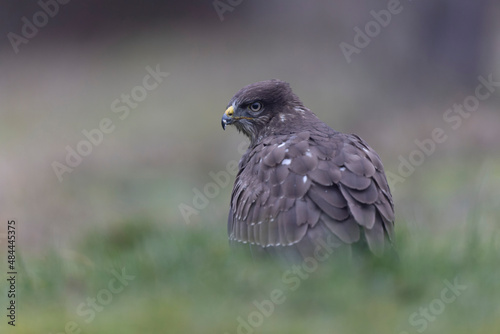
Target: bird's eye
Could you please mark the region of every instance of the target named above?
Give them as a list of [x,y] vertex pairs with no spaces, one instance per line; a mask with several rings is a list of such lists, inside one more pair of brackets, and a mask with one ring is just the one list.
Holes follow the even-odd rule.
[[249,109],[254,112],[257,112],[261,110],[263,106],[262,107],[262,103],[258,102],[255,102],[249,105]]

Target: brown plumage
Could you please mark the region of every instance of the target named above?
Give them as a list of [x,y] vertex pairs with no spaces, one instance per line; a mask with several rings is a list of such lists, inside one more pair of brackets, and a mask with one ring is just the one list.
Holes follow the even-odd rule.
[[256,83],[243,88],[232,98],[222,119],[222,126],[233,124],[250,139],[250,146],[241,159],[231,198],[228,226],[229,239],[234,242],[248,243],[264,250],[291,252],[303,257],[314,256],[320,240],[328,238],[329,243],[338,247],[367,241],[370,251],[381,255],[393,236],[394,220],[394,206],[381,161],[378,155],[358,135],[340,133],[330,128],[305,107],[286,82],[278,80],[270,80]]

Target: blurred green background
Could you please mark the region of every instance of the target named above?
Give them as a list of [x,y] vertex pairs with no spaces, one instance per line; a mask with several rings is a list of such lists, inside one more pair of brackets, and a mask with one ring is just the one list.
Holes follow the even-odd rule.
[[[17,318],[15,328],[7,324],[7,280],[0,282],[1,333],[496,333],[500,325],[500,114],[500,92],[495,91],[455,128],[444,119],[447,110],[474,94],[480,76],[500,82],[500,5],[493,1],[400,1],[397,13],[369,39],[369,43],[346,59],[340,43],[356,44],[356,28],[363,30],[391,2],[383,1],[201,1],[74,1],[63,4],[48,0],[40,2],[1,1],[0,90],[0,269],[7,278],[7,219],[17,221]],[[229,98],[244,85],[274,77],[287,81],[307,106],[335,130],[361,135],[380,155],[388,172],[401,176],[401,161],[416,157],[417,141],[430,139],[435,128],[442,128],[447,137],[406,176],[391,184],[397,213],[396,242],[401,258],[399,266],[379,260],[337,261],[314,270],[294,291],[282,278],[289,268],[235,254],[227,244],[226,221],[234,173],[229,183],[211,188],[213,174],[228,170],[228,164],[239,160],[244,138],[233,129],[223,132],[219,122]],[[68,146],[76,151],[86,132],[98,128],[103,119],[109,119],[114,127],[71,172],[63,173],[61,183],[54,171],[54,162],[65,163]],[[122,94],[140,94],[144,76],[157,67],[168,75],[124,116]],[[286,299],[268,315],[256,316],[257,304],[269,299],[274,289],[282,290]],[[464,288],[451,303],[443,302],[442,290],[457,280]],[[22,27],[28,22],[38,22],[37,32]],[[181,212],[188,207],[193,208],[187,218]],[[198,193],[207,194],[213,198],[200,199]]]

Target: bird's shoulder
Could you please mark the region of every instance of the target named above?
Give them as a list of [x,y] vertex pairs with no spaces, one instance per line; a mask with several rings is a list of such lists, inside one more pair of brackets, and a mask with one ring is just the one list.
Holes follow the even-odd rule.
[[[240,162],[240,170],[233,189],[231,207],[233,214],[230,223],[234,240],[247,240],[261,245],[278,244],[292,244],[302,239],[308,229],[320,225],[330,230],[344,242],[350,244],[359,238],[359,227],[364,228],[370,248],[380,248],[384,240],[384,231],[391,237],[394,218],[394,211],[392,199],[380,158],[374,150],[359,136],[332,131],[318,131],[314,129],[294,133],[271,136],[250,147]],[[274,225],[278,230],[271,239],[266,233],[261,241],[258,236],[264,227],[267,229]],[[277,221],[277,225],[272,224],[273,219]]]

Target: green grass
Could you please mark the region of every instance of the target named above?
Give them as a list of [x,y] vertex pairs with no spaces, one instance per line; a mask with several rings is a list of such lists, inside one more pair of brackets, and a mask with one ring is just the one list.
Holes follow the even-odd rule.
[[[237,333],[238,317],[247,319],[256,309],[253,303],[270,299],[271,291],[278,289],[283,292],[284,302],[275,306],[271,315],[264,318],[254,333],[415,333],[424,327],[410,325],[409,316],[439,299],[445,280],[452,282],[456,279],[467,288],[426,326],[425,333],[493,333],[500,325],[500,292],[499,286],[500,269],[498,265],[499,249],[492,234],[488,240],[474,232],[475,222],[471,220],[465,228],[468,232],[465,239],[460,229],[439,236],[424,228],[416,232],[406,228],[406,222],[399,222],[397,237],[400,259],[397,264],[382,260],[367,259],[350,262],[341,259],[323,264],[306,279],[301,279],[297,290],[282,281],[283,272],[289,269],[267,260],[259,261],[230,252],[222,226],[211,221],[202,226],[177,225],[160,228],[152,222],[143,219],[117,223],[104,230],[96,230],[82,237],[72,251],[51,251],[41,256],[22,259],[18,287],[20,294],[16,333],[61,333],[70,320],[76,322],[85,333]],[[112,295],[112,300],[87,323],[88,317],[77,315],[77,307],[89,297],[94,298],[107,286],[113,277],[112,270],[120,271],[124,267],[127,274],[135,276],[121,292]]]

